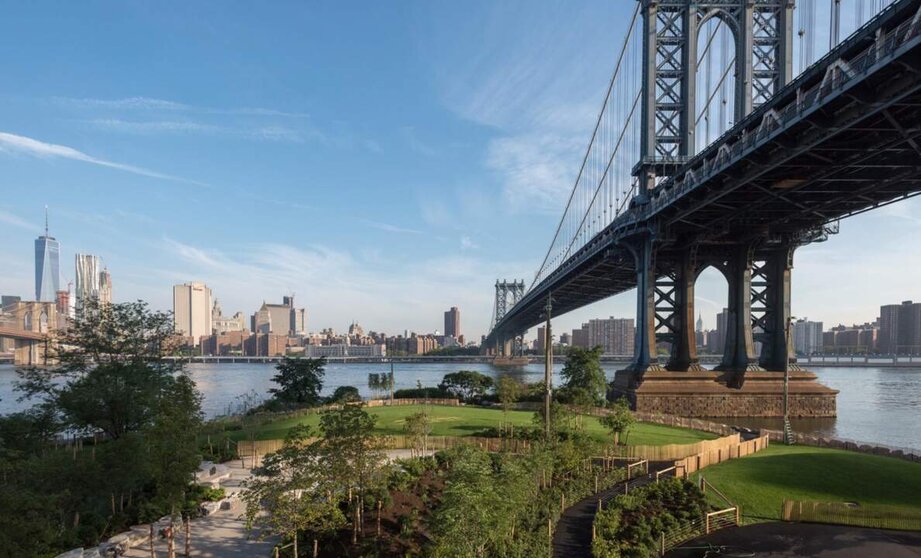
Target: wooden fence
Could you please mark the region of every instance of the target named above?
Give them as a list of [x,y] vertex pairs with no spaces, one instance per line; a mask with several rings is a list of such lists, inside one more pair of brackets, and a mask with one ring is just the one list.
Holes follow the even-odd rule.
[[725,451],[740,444],[740,435],[736,433],[716,439],[687,444],[672,444],[656,446],[650,445],[624,446],[617,446],[614,450],[615,454],[621,457],[636,457],[646,459],[650,461],[668,461],[677,460],[697,454],[720,450]]
[[[441,450],[463,445],[473,445],[490,452],[509,451],[516,453],[526,451],[530,446],[530,441],[520,439],[492,438],[469,436],[460,437],[446,436],[429,436],[426,443],[426,450]],[[254,456],[260,456],[277,451],[282,448],[284,440],[275,439],[273,440],[244,440],[236,442],[237,453],[238,457],[247,458]],[[413,449],[413,437],[400,435],[382,437],[385,449]],[[309,443],[316,439],[308,439]]]
[[852,504],[836,502],[793,501],[784,500],[782,510],[782,520],[787,521],[834,524],[874,528],[921,531],[921,513],[902,510],[870,506],[865,507]]
[[720,444],[701,452],[676,460],[675,465],[684,469],[685,475],[695,472],[708,466],[720,463],[731,459],[735,459],[749,455],[765,449],[769,444],[769,438],[766,436],[743,442],[738,441],[738,435],[735,435],[736,440],[735,444]]

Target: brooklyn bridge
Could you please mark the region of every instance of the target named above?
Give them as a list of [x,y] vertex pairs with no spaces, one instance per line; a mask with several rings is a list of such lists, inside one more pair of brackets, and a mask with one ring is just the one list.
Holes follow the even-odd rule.
[[[498,282],[494,319],[487,341],[488,350],[504,357],[516,355],[525,331],[558,315],[636,288],[636,331],[633,363],[616,374],[613,390],[629,397],[638,409],[700,416],[782,415],[782,390],[788,389],[791,416],[834,416],[836,392],[816,382],[814,375],[796,365],[790,334],[793,259],[797,247],[827,239],[844,219],[921,193],[921,1],[831,3],[827,13],[808,0],[639,0],[615,62],[615,68],[582,164],[548,249],[531,282]],[[727,279],[729,323],[722,361],[713,371],[701,367],[695,350],[694,289],[698,275],[711,266]],[[671,353],[660,363],[656,344],[665,342]],[[826,38],[829,52],[816,58],[816,43]],[[842,40],[845,23],[854,31]]]

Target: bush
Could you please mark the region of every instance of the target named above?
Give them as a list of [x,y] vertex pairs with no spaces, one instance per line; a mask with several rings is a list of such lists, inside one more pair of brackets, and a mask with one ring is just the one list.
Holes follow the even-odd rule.
[[593,555],[597,558],[643,558],[656,555],[661,535],[700,519],[707,511],[704,494],[696,485],[684,479],[668,479],[638,489],[629,494],[617,496],[608,507],[596,516],[595,525],[597,536],[593,545]]
[[451,395],[446,390],[436,387],[423,387],[421,388],[407,388],[396,390],[394,393],[394,399],[450,399]]

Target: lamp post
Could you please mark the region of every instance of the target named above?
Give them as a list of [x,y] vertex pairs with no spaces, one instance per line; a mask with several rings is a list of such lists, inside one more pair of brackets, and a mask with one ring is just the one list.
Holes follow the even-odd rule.
[[[792,429],[789,420],[789,357],[785,357],[783,391],[783,401],[784,441],[785,445],[791,445],[793,441]],[[790,345],[793,341],[791,324],[794,317],[789,315],[786,321],[785,335],[787,342],[787,354],[789,355]]]

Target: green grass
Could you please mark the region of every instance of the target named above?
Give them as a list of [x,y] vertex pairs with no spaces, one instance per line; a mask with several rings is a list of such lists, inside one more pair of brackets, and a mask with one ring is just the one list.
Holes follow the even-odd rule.
[[[533,412],[525,411],[510,411],[505,417],[501,410],[475,407],[456,407],[433,405],[427,407],[432,423],[432,434],[438,436],[465,436],[474,435],[485,428],[496,427],[502,422],[519,426],[532,426]],[[632,445],[686,444],[717,437],[705,432],[638,422],[631,429],[626,441]],[[377,416],[376,430],[383,435],[404,435],[404,421],[406,416],[423,410],[422,406],[401,406],[370,408],[369,413]],[[254,439],[261,440],[284,438],[288,430],[297,424],[306,424],[316,427],[320,421],[318,415],[312,414],[307,416],[280,420],[257,427]],[[595,417],[583,417],[586,432],[600,440],[610,440],[610,435]],[[251,433],[238,431],[230,436],[235,439],[249,438]]]
[[823,448],[800,446],[784,446],[778,444],[758,453],[739,459],[708,467],[695,475],[702,474],[706,480],[740,506],[747,521],[760,521],[780,519],[782,500],[833,502],[857,502],[861,508],[870,510],[921,513],[921,465],[898,459]]

